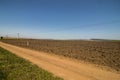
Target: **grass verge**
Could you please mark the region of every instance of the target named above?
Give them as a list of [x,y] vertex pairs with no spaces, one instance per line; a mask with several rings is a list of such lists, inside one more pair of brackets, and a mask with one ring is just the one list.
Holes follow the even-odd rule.
[[25,60],[24,59],[19,57],[4,49],[0,47],[0,80],[64,80],[60,78],[55,76],[52,74],[42,69],[35,65],[30,63],[29,61]]

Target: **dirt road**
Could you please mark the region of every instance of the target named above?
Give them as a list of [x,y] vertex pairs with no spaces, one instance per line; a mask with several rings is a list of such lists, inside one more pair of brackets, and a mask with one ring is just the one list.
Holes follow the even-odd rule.
[[8,44],[1,42],[0,43],[0,47],[6,48],[5,49],[10,51],[15,54],[26,59],[42,68],[56,75],[57,76],[61,77],[66,80],[120,80],[120,74],[114,73],[116,72],[112,72],[105,70],[104,70],[92,65],[80,62],[75,61],[67,58],[61,57],[54,55],[49,54],[42,52],[40,52],[32,50],[19,47],[18,47]]

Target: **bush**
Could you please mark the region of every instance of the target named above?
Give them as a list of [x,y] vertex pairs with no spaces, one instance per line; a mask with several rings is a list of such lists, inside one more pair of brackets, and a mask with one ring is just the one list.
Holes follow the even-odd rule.
[[1,39],[3,39],[3,36],[1,36]]

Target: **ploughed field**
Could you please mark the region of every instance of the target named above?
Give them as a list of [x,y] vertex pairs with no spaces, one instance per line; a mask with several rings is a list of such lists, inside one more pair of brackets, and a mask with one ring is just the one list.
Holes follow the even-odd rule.
[[62,55],[63,56],[72,58],[85,61],[99,65],[107,66],[117,71],[120,71],[120,42],[118,41],[91,41],[75,40],[47,40],[31,39],[5,39],[0,41],[11,44],[18,46],[19,46],[32,49],[40,51],[42,51],[52,54]]

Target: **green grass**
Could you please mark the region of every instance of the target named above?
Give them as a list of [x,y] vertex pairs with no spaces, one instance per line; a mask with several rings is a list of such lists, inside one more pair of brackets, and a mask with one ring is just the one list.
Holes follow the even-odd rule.
[[30,63],[29,61],[25,60],[24,59],[19,57],[4,49],[0,47],[0,80],[64,80],[60,78],[55,76],[52,74],[42,69],[37,66]]

